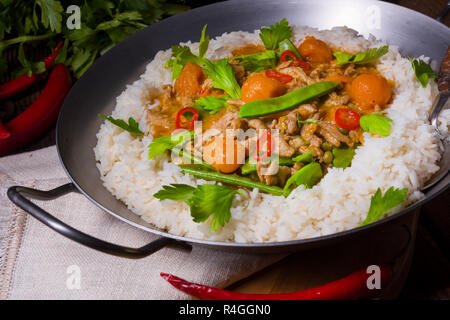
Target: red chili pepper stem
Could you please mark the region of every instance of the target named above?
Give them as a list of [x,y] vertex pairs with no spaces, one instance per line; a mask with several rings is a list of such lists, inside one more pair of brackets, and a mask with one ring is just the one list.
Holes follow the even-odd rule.
[[[160,273],[161,277],[167,281],[173,286],[181,291],[201,299],[212,300],[339,300],[362,299],[372,296],[377,290],[370,290],[367,285],[367,279],[372,274],[368,274],[366,268],[364,268],[350,274],[336,281],[320,286],[291,293],[277,294],[248,294],[238,293],[227,290],[211,287],[189,282],[176,276],[165,273]],[[380,266],[380,278],[381,288],[384,288],[392,276],[392,270],[389,265],[384,264]]]
[[178,129],[182,128],[182,118],[185,113],[189,112],[193,114],[192,118],[189,120],[188,129],[189,130],[193,130],[194,128],[195,121],[197,121],[199,117],[199,113],[198,110],[192,107],[186,107],[179,110],[176,115],[175,128]]
[[[30,76],[26,73],[4,84],[0,85],[0,101],[10,98],[16,94],[25,90],[38,81],[44,76],[45,72],[38,74],[34,74],[34,73]],[[51,54],[43,61],[46,67],[46,72],[52,66],[56,58],[62,44],[62,42],[60,42]]]
[[65,98],[71,87],[72,83],[70,73],[67,67],[62,64],[58,64],[52,70],[46,85],[39,97],[22,113],[9,122],[5,124],[5,128],[12,134],[6,139],[0,140],[0,157],[19,148],[24,145],[33,141],[41,135],[55,122]]

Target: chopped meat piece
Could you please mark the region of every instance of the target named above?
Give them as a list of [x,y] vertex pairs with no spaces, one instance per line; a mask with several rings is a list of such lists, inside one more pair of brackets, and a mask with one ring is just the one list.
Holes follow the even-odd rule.
[[289,143],[293,148],[298,149],[302,146],[307,144],[306,143],[300,136],[293,136],[295,137],[290,137]]
[[317,107],[313,104],[302,104],[304,105],[300,105],[295,111],[301,115],[302,119],[307,119],[311,117],[317,110]]
[[336,94],[336,92],[331,92],[329,95],[328,99],[324,102],[324,105],[333,106],[338,106],[347,104],[350,100],[350,98],[348,95],[344,95],[340,96],[341,95]]
[[267,129],[267,127],[262,120],[256,119],[251,119],[247,121],[250,128],[257,129]]
[[279,137],[279,155],[282,157],[291,157],[295,152],[295,150],[292,146],[291,147],[287,141],[288,137],[282,134],[280,134]]
[[239,100],[229,99],[228,101],[227,99],[227,104],[228,104],[240,107],[241,106],[245,104],[246,103],[241,100]]
[[233,60],[229,62],[232,67],[233,68],[236,79],[241,87],[244,82],[246,77],[246,73],[244,67],[237,62],[239,61]]
[[319,130],[318,128],[318,133],[325,138],[325,140],[333,146],[338,147],[342,144],[340,143],[343,142],[349,145],[351,144],[351,140],[345,135],[340,132],[337,127],[327,122],[323,121],[322,121],[318,123]]
[[291,169],[286,166],[279,166],[276,172],[277,166],[277,162],[271,162],[270,164],[258,163],[256,167],[258,176],[260,181],[268,185],[275,185],[284,186],[287,180],[291,174]]

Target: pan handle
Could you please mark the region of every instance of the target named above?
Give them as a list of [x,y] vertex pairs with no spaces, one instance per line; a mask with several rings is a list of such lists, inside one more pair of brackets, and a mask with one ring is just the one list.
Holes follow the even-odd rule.
[[71,192],[79,192],[72,182],[48,191],[43,191],[20,186],[13,186],[8,189],[7,194],[11,201],[26,212],[55,231],[70,239],[75,241],[81,244],[96,250],[113,255],[128,258],[136,259],[145,257],[157,251],[167,245],[174,242],[175,240],[163,237],[156,240],[146,245],[139,248],[130,248],[110,243],[93,237],[73,228],[50,214],[26,198],[27,197],[34,199],[46,201],[55,199]]

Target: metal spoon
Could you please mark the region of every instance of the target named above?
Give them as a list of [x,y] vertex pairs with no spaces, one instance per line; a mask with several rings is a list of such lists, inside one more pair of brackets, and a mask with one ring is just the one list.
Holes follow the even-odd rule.
[[[440,67],[438,75],[438,85],[439,93],[434,102],[430,115],[430,121],[440,136],[442,136],[438,128],[438,117],[450,96],[450,45]],[[450,169],[450,144],[444,137],[442,141],[443,149],[443,153],[438,165],[440,168],[427,182],[425,186],[420,190],[424,191],[434,185],[447,175],[447,174]]]

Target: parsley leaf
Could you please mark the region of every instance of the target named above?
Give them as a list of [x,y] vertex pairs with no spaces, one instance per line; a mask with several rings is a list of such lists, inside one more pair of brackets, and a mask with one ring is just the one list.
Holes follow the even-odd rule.
[[227,100],[231,99],[230,98],[229,96],[218,97],[212,96],[207,96],[201,98],[196,101],[193,107],[199,110],[200,111],[208,111],[210,115],[211,114],[215,114],[227,105]]
[[212,232],[216,231],[230,220],[231,216],[230,210],[234,196],[237,191],[229,187],[212,184],[204,184],[197,187],[193,194],[191,202],[191,215],[194,219],[195,222],[203,222],[211,215],[213,215],[210,227]]
[[241,98],[241,89],[235,77],[234,71],[227,59],[223,59],[212,62],[205,59],[205,65],[204,70],[208,77],[214,81],[212,83],[213,87],[224,90],[232,99],[237,99],[237,100]]
[[189,185],[183,184],[173,184],[167,185],[162,186],[163,189],[152,195],[160,200],[170,199],[168,200],[178,200],[183,201],[189,205],[190,205],[190,201],[196,188]]
[[348,63],[359,64],[365,64],[373,61],[379,58],[388,52],[390,46],[386,45],[378,48],[371,48],[364,52],[359,52],[355,54],[351,54],[338,51],[333,52],[333,56],[337,59],[338,64],[340,65]]
[[187,142],[194,138],[194,131],[185,131],[183,132],[169,136],[163,136],[156,138],[152,140],[148,147],[149,151],[148,159],[150,159],[176,147],[182,145]]
[[172,46],[172,58],[167,61],[165,65],[166,68],[172,67],[172,80],[177,79],[184,67],[189,61],[203,67],[204,63],[208,60],[204,58],[209,45],[210,37],[206,35],[206,29],[207,25],[206,24],[202,30],[200,42],[199,47],[199,56],[194,55],[188,46],[182,46],[176,45]]
[[61,24],[62,18],[61,14],[63,11],[63,7],[59,1],[51,0],[36,0],[36,4],[40,6],[41,12],[41,19],[42,23],[47,29],[49,26],[52,31],[61,32]]
[[410,57],[408,57],[411,63],[413,69],[415,73],[416,77],[421,84],[424,89],[427,86],[429,79],[435,78],[437,77],[435,72],[434,71],[431,67],[431,66],[421,59],[414,59],[414,60]]
[[127,124],[124,120],[120,119],[115,119],[111,116],[107,117],[106,116],[102,114],[98,114],[99,117],[105,120],[109,121],[115,125],[131,133],[137,135],[142,136],[145,134],[139,129],[139,125],[131,116],[129,119]]
[[172,184],[171,186],[163,185],[163,189],[154,194],[154,197],[164,201],[166,199],[183,201],[190,206],[190,212],[194,222],[200,223],[206,221],[212,214],[212,218],[210,226],[212,232],[214,232],[225,225],[231,219],[231,206],[235,195],[238,191],[226,186],[211,184],[205,184],[197,186],[197,188],[183,184]]
[[334,148],[332,149],[333,159],[333,166],[339,168],[344,168],[344,169],[351,165],[352,160],[355,154],[355,150],[351,148]]
[[362,129],[366,132],[370,132],[371,134],[375,134],[383,136],[389,136],[390,132],[392,119],[379,115],[381,114],[373,113],[367,115],[361,116],[360,121],[360,125]]
[[23,68],[16,72],[13,73],[16,77],[25,73],[28,73],[28,76],[30,76],[34,73],[35,74],[40,74],[46,71],[45,63],[43,61],[37,62],[31,62],[26,59],[23,46],[22,42],[19,47],[18,54],[18,59],[21,64]]
[[389,210],[401,204],[404,200],[408,191],[408,188],[398,189],[394,189],[394,187],[390,187],[383,196],[380,188],[377,189],[376,193],[372,196],[369,210],[367,216],[363,222],[358,226],[363,226],[369,224],[378,220]]
[[210,39],[209,35],[205,36],[206,30],[207,25],[206,24],[202,30],[201,37],[199,45],[199,57],[202,58],[204,57],[208,48]]
[[246,71],[254,72],[258,72],[263,70],[270,69],[277,65],[278,61],[278,56],[276,52],[272,50],[268,50],[263,52],[245,55],[234,57],[230,60],[235,60],[239,62],[239,64],[243,66]]
[[284,190],[286,192],[290,191],[289,187],[293,184],[295,184],[295,186],[304,185],[308,188],[311,188],[322,178],[323,174],[320,164],[316,162],[312,162],[302,168],[295,173],[287,180]]
[[313,158],[312,151],[307,151],[306,153],[299,155],[291,159],[295,162],[309,163],[313,161]]
[[291,28],[284,17],[280,22],[278,22],[274,25],[268,27],[264,27],[260,29],[260,37],[265,47],[272,50],[278,49],[280,41],[291,38],[292,34]]
[[172,54],[173,58],[168,60],[165,65],[166,68],[172,67],[172,80],[177,79],[186,64],[190,62],[194,63],[200,66],[203,66],[205,60],[193,54],[188,46],[183,46],[173,45],[172,48]]

